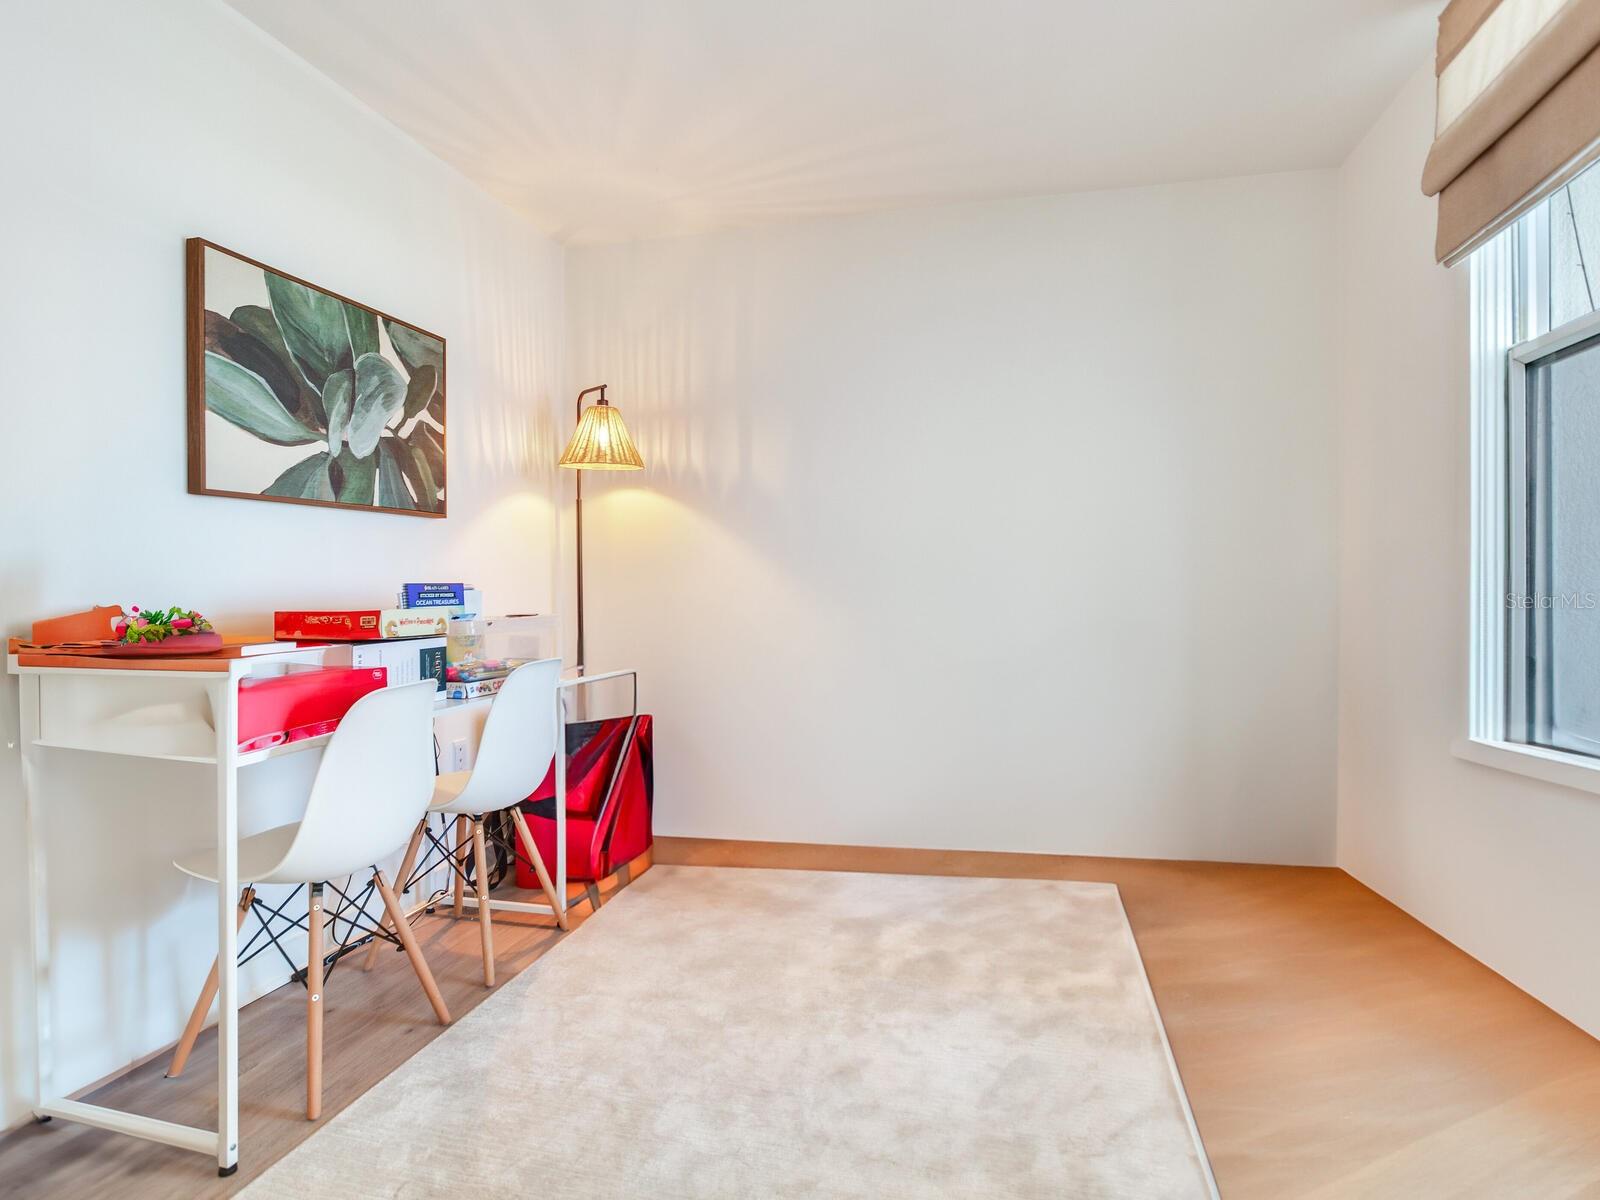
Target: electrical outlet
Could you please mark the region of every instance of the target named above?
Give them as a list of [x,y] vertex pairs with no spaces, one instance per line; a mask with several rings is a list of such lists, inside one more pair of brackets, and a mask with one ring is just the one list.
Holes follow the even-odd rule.
[[460,738],[451,742],[451,772],[465,771],[469,767],[468,756],[468,744],[466,739]]

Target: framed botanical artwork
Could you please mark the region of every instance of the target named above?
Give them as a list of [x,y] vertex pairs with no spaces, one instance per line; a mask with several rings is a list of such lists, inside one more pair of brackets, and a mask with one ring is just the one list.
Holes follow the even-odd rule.
[[188,490],[192,493],[440,517],[446,516],[446,354],[444,338],[207,241],[192,237],[187,243]]

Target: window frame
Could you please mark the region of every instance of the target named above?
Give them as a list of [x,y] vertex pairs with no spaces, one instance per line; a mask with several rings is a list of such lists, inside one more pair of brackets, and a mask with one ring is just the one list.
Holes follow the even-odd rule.
[[1470,256],[1470,577],[1467,730],[1450,747],[1457,758],[1600,795],[1600,757],[1508,740],[1507,656],[1513,649],[1506,597],[1512,592],[1512,428],[1519,424],[1518,445],[1525,430],[1526,364],[1600,332],[1600,312],[1588,314],[1548,333],[1550,252],[1547,205],[1539,205]]
[[[1575,744],[1561,745],[1552,724],[1549,699],[1542,695],[1549,690],[1548,668],[1553,610],[1534,603],[1524,619],[1517,619],[1510,600],[1513,593],[1536,598],[1542,594],[1554,601],[1553,589],[1536,575],[1529,533],[1544,537],[1534,526],[1549,519],[1548,514],[1529,504],[1528,464],[1530,459],[1529,426],[1528,371],[1565,350],[1600,337],[1600,310],[1595,310],[1553,330],[1514,345],[1507,351],[1507,546],[1505,602],[1507,683],[1503,693],[1506,731],[1532,728],[1540,732],[1532,745],[1600,758],[1600,742],[1574,734],[1561,735]],[[1539,662],[1539,669],[1524,666],[1525,688],[1508,686],[1517,677],[1510,664]]]

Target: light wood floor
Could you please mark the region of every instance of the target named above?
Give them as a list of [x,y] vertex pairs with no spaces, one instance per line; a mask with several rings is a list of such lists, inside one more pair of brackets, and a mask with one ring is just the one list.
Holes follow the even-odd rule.
[[[1121,889],[1222,1194],[1229,1200],[1317,1200],[1600,1197],[1600,1045],[1340,871],[1325,869],[657,839],[656,862],[1111,881]],[[200,1157],[62,1123],[25,1128],[0,1141],[0,1194],[11,1196],[154,1198],[229,1195],[316,1129],[302,1114],[303,992],[286,987],[246,1009],[242,1017],[241,1100],[245,1153],[238,1176],[222,1182]],[[326,1120],[438,1033],[403,961],[389,954],[371,976],[341,966],[327,988]],[[207,1033],[182,1081],[166,1081],[154,1061],[101,1090],[96,1099],[172,1120],[209,1123],[213,1118],[214,1042]],[[424,920],[418,930],[451,1009],[458,1017],[483,998],[473,922]],[[502,983],[554,945],[556,931],[496,919]]]

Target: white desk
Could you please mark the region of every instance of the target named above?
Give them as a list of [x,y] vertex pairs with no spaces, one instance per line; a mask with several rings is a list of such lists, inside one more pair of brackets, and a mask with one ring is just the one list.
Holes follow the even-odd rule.
[[[321,748],[328,735],[243,754],[237,750],[237,698],[241,679],[338,662],[344,646],[295,649],[209,663],[210,669],[104,669],[76,666],[21,666],[16,655],[8,656],[8,670],[19,677],[22,765],[29,878],[30,930],[35,978],[35,1114],[38,1119],[62,1118],[215,1156],[220,1174],[232,1174],[239,1160],[238,1105],[237,863],[239,771],[269,759]],[[55,752],[109,754],[190,764],[213,773],[216,799],[218,986],[218,1122],[215,1130],[180,1125],[66,1098],[53,1081],[51,1035],[51,952],[42,814],[49,797],[49,755]],[[556,897],[566,909],[565,753],[556,755]],[[492,698],[440,702],[438,714],[475,710],[487,714]],[[617,672],[562,681],[564,689],[632,673]],[[549,906],[516,903],[517,910],[555,915]]]

